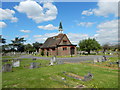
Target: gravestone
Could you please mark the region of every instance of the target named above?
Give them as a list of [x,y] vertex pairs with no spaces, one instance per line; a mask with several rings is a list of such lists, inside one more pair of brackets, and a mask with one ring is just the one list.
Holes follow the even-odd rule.
[[120,67],[120,60],[118,61],[119,63],[118,67]]
[[102,58],[100,56],[98,59],[99,62],[102,62]]
[[53,60],[54,63],[56,61],[56,57],[54,55]]
[[64,64],[64,62],[59,60],[58,59],[57,64]]
[[12,62],[12,66],[15,67],[19,67],[20,65],[20,60],[18,59],[15,60],[15,58]]
[[2,67],[2,71],[4,72],[8,72],[12,71],[12,64],[4,64]]
[[33,63],[30,63],[30,69],[37,68],[39,68],[39,65],[41,65],[35,62],[31,62]]
[[52,57],[50,61],[50,65],[54,65],[54,62],[56,62],[56,57],[54,57],[56,56]]
[[98,62],[97,58],[94,58],[94,63],[97,63]]
[[63,80],[66,80],[66,78],[64,77],[60,78]]
[[89,71],[88,75],[85,75],[83,81],[87,81],[92,79],[93,77],[93,73],[92,75]]
[[2,60],[2,62],[8,62],[8,60]]
[[111,52],[110,55],[113,55]]
[[107,61],[107,60],[106,56],[103,56],[103,61]]
[[53,59],[50,60],[50,65],[54,65]]
[[36,60],[36,58],[31,59],[34,60]]

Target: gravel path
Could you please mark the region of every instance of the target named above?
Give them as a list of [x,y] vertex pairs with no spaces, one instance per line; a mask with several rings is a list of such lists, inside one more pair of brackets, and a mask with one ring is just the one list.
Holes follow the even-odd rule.
[[[98,58],[103,56],[99,55],[90,55],[88,56],[84,56],[76,57],[62,58],[58,58],[56,59],[64,62],[66,62],[75,63],[83,61],[94,60],[94,58]],[[52,58],[50,57],[38,57],[29,55],[25,55],[20,57],[21,58],[35,58],[39,59],[50,60]],[[108,57],[115,57],[113,56],[105,56]]]
[[[76,57],[62,58],[58,58],[56,59],[64,62],[77,63],[83,61],[94,60],[94,58],[98,58],[103,56],[100,55],[91,55],[87,56],[82,56]],[[34,58],[38,59],[51,60],[51,57],[38,57],[30,55],[25,55],[18,57],[19,59],[26,58]],[[116,57],[114,56],[105,56],[108,57]],[[8,58],[3,59],[6,60],[10,58]],[[16,57],[15,59],[17,59]]]

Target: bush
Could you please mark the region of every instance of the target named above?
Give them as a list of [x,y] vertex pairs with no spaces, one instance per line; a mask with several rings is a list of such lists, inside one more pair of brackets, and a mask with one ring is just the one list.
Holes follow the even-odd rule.
[[41,54],[43,57],[44,55],[44,51],[42,49]]

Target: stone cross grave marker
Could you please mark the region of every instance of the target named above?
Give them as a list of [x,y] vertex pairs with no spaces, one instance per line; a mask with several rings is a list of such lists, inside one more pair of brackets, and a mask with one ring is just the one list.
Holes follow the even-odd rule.
[[4,64],[2,67],[2,71],[4,72],[8,72],[12,71],[12,64]]
[[20,65],[20,60],[16,59],[18,60],[13,60],[12,63],[13,61],[12,66],[15,67],[19,67]]

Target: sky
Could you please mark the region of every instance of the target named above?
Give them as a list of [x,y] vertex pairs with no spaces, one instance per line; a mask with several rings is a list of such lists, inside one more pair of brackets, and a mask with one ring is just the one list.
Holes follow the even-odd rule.
[[12,40],[16,37],[24,37],[26,41],[24,44],[37,42],[44,43],[47,38],[53,36],[58,35],[59,33],[58,29],[60,21],[62,22],[63,28],[63,33],[67,34],[67,35],[72,43],[77,45],[79,42],[81,40],[89,38],[96,38],[96,39],[101,45],[104,44],[108,43],[113,44],[117,44],[118,42],[118,2],[115,0],[108,0],[113,2],[102,2],[105,0],[98,0],[98,2],[37,2],[33,0],[25,0],[20,2],[2,2],[2,8],[0,8],[0,26],[2,37],[6,39],[7,43],[11,43],[11,39]]

